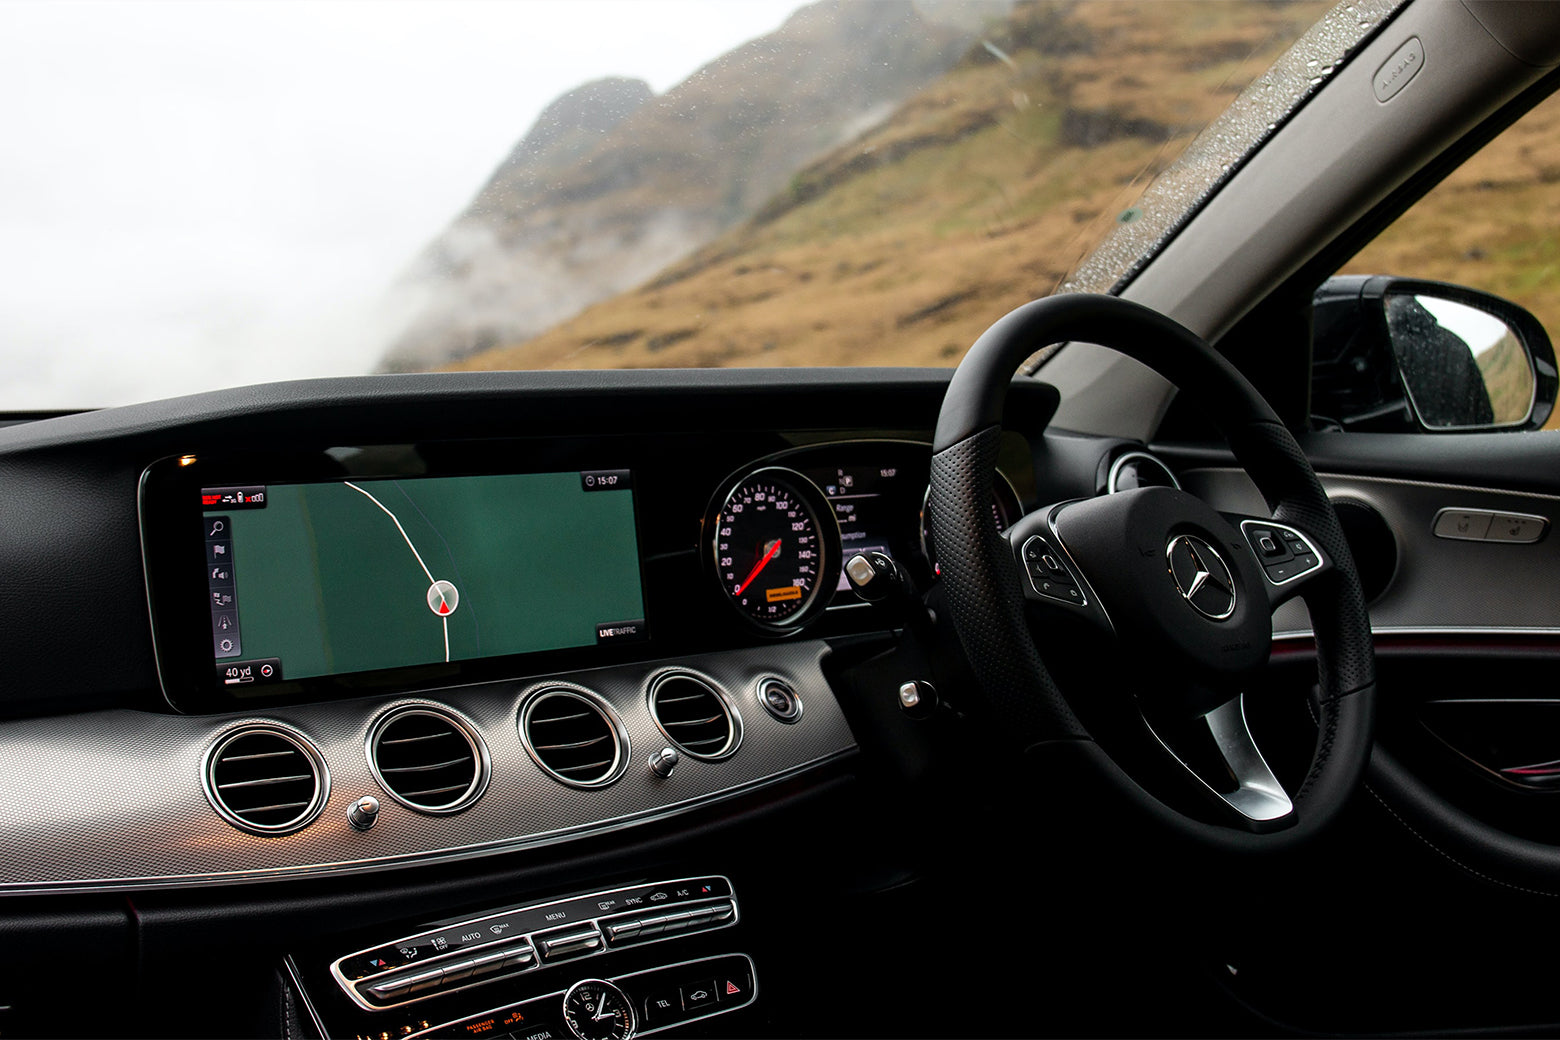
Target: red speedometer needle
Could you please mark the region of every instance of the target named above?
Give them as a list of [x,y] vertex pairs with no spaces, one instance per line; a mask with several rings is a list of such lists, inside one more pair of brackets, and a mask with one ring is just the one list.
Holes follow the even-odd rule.
[[756,577],[775,556],[781,547],[782,540],[777,539],[769,548],[765,555],[761,558],[738,588],[736,594],[740,596]]

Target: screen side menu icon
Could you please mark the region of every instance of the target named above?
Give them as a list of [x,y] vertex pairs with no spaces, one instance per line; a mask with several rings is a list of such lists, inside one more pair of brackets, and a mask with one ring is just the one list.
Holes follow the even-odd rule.
[[238,657],[243,653],[239,632],[230,517],[225,515],[206,515],[202,521],[206,537],[206,572],[208,587],[208,605],[211,611],[214,656],[219,660]]

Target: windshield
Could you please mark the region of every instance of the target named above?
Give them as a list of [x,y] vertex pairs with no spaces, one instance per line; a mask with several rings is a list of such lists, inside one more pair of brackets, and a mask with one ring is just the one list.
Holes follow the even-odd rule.
[[[1191,141],[1330,9],[1330,4],[1220,0],[1009,3],[998,0],[887,0],[799,4],[792,0],[533,0],[527,3],[0,3],[0,125],[6,144],[0,179],[0,409],[55,409],[108,405],[275,379],[421,370],[784,365],[952,365],[995,316],[1058,287],[1096,245],[1111,239],[1067,286],[1107,289],[1131,270],[1306,88],[1262,109],[1256,132],[1216,164],[1177,162]],[[1327,46],[1333,62],[1369,30],[1365,7],[1339,6],[1332,17],[1356,36]],[[1159,174],[1176,190],[1138,200]]]

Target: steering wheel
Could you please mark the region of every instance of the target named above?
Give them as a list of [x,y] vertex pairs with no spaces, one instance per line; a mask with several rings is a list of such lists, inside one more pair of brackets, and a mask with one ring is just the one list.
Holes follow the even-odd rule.
[[[1373,644],[1360,581],[1337,517],[1304,453],[1266,401],[1234,367],[1193,333],[1158,312],[1116,297],[1074,293],[1025,304],[996,322],[973,346],[950,380],[935,432],[930,502],[949,614],[996,722],[1022,739],[1028,753],[1060,768],[1089,771],[1146,816],[1209,847],[1245,852],[1287,848],[1309,839],[1339,813],[1361,778],[1371,748],[1375,689]],[[1071,340],[1100,344],[1138,360],[1170,380],[1211,418],[1272,511],[1270,516],[1229,517],[1179,489],[1154,487],[1047,506],[1030,513],[1003,535],[992,526],[990,505],[1005,393],[1018,364],[1046,344]],[[1110,634],[1125,653],[1147,654],[1182,681],[1144,686],[1137,697],[1151,728],[1214,808],[1211,821],[1175,809],[1139,785],[1092,739],[1044,665],[1029,626],[1056,610],[1072,612]],[[1291,797],[1276,778],[1246,726],[1243,692],[1265,668],[1272,643],[1272,610],[1297,594],[1305,600],[1313,622],[1318,659],[1317,736],[1308,772]],[[1210,784],[1160,731],[1174,729],[1217,749],[1228,775]]]

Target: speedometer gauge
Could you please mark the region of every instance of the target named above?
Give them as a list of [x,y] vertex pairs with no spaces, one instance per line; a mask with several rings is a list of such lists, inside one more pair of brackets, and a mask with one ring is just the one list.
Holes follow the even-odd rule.
[[730,487],[713,519],[711,547],[715,575],[725,597],[747,621],[770,630],[793,630],[826,606],[838,576],[839,534],[837,521],[816,486],[799,472],[772,466],[745,475]]

